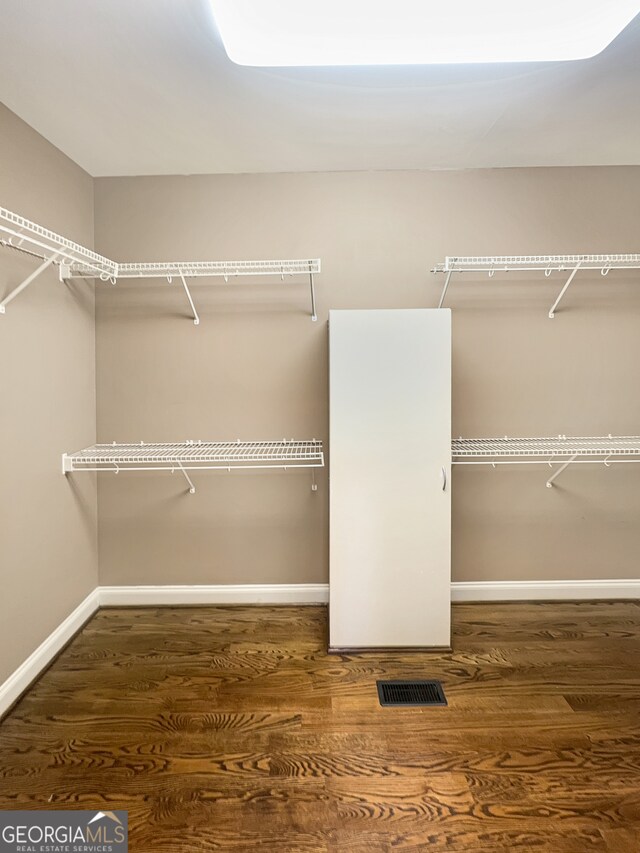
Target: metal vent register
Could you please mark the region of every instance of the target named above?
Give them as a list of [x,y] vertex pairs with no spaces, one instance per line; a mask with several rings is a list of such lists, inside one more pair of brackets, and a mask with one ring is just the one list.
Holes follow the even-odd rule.
[[384,706],[447,706],[447,701],[441,683],[434,680],[422,680],[420,681],[377,681],[377,687],[380,704]]

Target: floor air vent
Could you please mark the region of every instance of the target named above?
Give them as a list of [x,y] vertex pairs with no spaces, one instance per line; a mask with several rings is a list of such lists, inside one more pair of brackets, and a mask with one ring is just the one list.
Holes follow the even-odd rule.
[[380,704],[384,706],[447,706],[447,701],[440,681],[428,680],[430,681],[377,681],[377,687]]

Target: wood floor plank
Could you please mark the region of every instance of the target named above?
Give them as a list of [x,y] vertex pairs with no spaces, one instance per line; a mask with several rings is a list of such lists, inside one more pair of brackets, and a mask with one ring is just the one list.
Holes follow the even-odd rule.
[[605,830],[603,833],[607,853],[636,853],[640,848],[640,822],[632,828]]
[[[637,601],[455,605],[452,652],[328,654],[325,607],[275,607],[115,608],[100,611],[0,725],[0,808],[128,809],[131,853],[208,853],[215,850],[305,853],[396,853],[639,853],[640,816],[640,611]],[[381,708],[377,700],[376,679],[405,677],[442,679],[449,705],[442,708]]]
[[387,853],[465,853],[544,853],[610,853],[599,831],[574,826],[564,832],[553,825],[536,830],[520,828],[509,829],[483,824],[482,830],[475,826],[451,828],[431,827],[428,831],[393,833],[381,833],[369,830],[353,831],[340,831],[335,849],[339,853],[366,853],[370,850],[374,851],[383,850]]

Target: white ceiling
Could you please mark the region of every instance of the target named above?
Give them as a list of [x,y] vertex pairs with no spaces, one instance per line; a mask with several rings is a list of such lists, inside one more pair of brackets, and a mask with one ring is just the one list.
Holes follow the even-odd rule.
[[0,100],[94,176],[121,175],[396,169],[451,169],[516,166],[640,164],[640,15],[600,56],[576,62],[510,65],[319,69],[263,69],[234,66],[226,57],[205,0],[0,0]]

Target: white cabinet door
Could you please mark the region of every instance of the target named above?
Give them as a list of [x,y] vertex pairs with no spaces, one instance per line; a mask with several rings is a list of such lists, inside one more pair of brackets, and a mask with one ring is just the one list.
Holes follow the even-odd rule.
[[330,648],[446,647],[450,645],[451,319],[449,309],[415,309],[331,311],[329,316],[330,394]]

